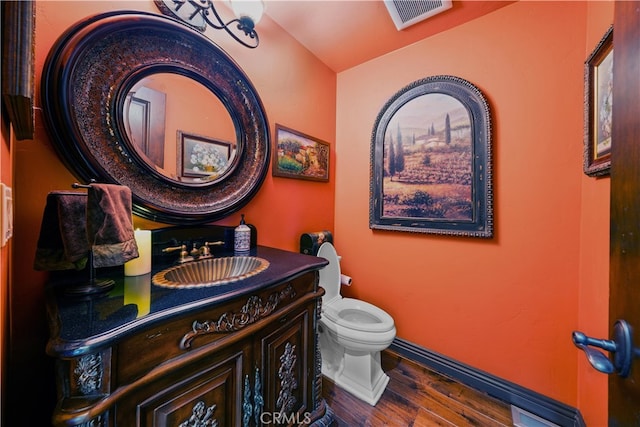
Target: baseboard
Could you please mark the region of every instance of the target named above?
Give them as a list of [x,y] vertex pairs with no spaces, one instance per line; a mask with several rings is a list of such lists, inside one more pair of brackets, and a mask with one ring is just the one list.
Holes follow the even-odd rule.
[[420,363],[478,390],[486,393],[502,401],[518,407],[558,425],[564,427],[586,427],[584,420],[578,409],[572,407],[523,387],[461,363],[402,339],[396,338],[388,349],[409,359]]

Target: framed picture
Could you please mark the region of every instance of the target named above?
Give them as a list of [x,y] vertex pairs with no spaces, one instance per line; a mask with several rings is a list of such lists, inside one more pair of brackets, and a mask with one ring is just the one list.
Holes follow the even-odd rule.
[[450,76],[435,76],[413,82],[399,91],[384,105],[375,122],[372,135],[371,150],[370,229],[376,229],[484,238],[493,237],[493,217],[491,123],[488,103],[478,88],[463,79]]
[[200,178],[201,180],[208,181],[214,180],[226,172],[230,165],[233,153],[233,146],[230,142],[222,141],[207,137],[178,131],[178,143],[180,148],[180,152],[178,158],[178,168],[182,177]]
[[35,1],[28,1],[6,2],[1,2],[3,23],[2,34],[2,40],[3,58],[1,74],[3,106],[6,110],[13,127],[17,140],[33,139],[34,134],[34,112],[33,114],[35,81],[34,62],[35,50],[34,46],[35,34]]
[[611,165],[612,123],[612,98],[613,76],[613,27],[611,26],[600,41],[585,63],[585,108],[584,157],[584,173],[590,176],[600,176],[609,174]]
[[273,157],[273,176],[284,177],[327,182],[329,179],[329,170],[330,148],[328,143],[289,128],[276,124],[275,133],[275,154]]

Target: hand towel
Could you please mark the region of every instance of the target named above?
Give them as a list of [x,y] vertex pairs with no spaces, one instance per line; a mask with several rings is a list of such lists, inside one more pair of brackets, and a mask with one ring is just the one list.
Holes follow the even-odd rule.
[[90,249],[86,237],[86,219],[87,193],[55,191],[48,194],[37,245],[34,269],[41,271],[51,271],[75,269],[80,271],[85,267]]
[[131,191],[127,186],[108,184],[91,184],[88,190],[87,211],[86,210],[87,233],[86,237],[93,251],[93,259],[94,267],[108,267],[122,265],[127,261],[139,256],[134,234],[132,219],[132,204]]

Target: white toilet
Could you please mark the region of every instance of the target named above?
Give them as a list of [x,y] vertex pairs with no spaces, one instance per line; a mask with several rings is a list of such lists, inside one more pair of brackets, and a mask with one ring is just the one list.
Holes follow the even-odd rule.
[[382,370],[380,362],[380,352],[388,347],[395,337],[396,331],[393,318],[380,308],[360,300],[342,297],[340,293],[341,275],[339,260],[334,247],[331,243],[325,242],[319,248],[317,256],[327,259],[330,263],[319,271],[319,284],[325,291],[322,302],[322,312],[320,320],[319,339],[322,362],[322,373],[340,387],[373,406],[375,406],[387,385],[389,378]]

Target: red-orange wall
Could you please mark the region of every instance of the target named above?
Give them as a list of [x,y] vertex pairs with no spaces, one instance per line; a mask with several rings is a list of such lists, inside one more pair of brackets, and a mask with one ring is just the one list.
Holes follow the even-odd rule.
[[[13,293],[11,303],[11,372],[15,372],[10,399],[41,402],[43,420],[49,420],[48,401],[53,380],[44,351],[47,337],[43,290],[47,275],[33,270],[33,259],[47,193],[53,190],[68,189],[75,179],[58,158],[44,128],[41,103],[36,99],[36,131],[34,139],[15,144],[15,187],[16,216],[13,250],[18,256],[14,257],[14,279],[10,285]],[[234,58],[255,86],[265,107],[272,135],[276,122],[331,143],[331,163],[334,163],[336,75],[268,18],[264,17],[260,24],[261,46],[252,50],[241,46],[222,31],[210,30],[207,34]],[[332,166],[328,183],[272,177],[270,170],[258,194],[242,211],[249,222],[257,226],[259,244],[299,251],[299,237],[304,232],[334,228],[334,198],[335,170]],[[40,91],[40,78],[46,55],[59,35],[77,21],[100,12],[123,9],[159,12],[152,0],[140,1],[36,1],[36,90]],[[164,225],[134,217],[136,227],[156,228]],[[227,224],[239,224],[239,212],[219,222]],[[34,420],[34,425],[43,425]]]
[[[594,407],[583,408],[589,425],[606,425],[606,384],[597,378],[594,391],[581,387],[592,377],[578,368],[578,360],[585,357],[571,344],[571,330],[597,325],[597,331],[607,329],[606,302],[597,300],[607,290],[608,240],[608,181],[586,178],[583,173],[583,63],[612,20],[613,3],[608,2],[596,9],[585,2],[534,2],[520,1],[470,22],[428,38],[413,45],[339,73],[336,148],[335,240],[345,274],[353,276],[353,285],[342,292],[378,305],[395,317],[397,336],[571,405],[588,404]],[[412,81],[434,75],[454,75],[474,83],[486,96],[492,109],[495,237],[489,240],[373,230],[368,229],[371,131],[380,109],[393,94]],[[592,306],[597,306],[596,317],[587,321]]]
[[[610,182],[609,178],[594,179],[583,175],[581,185],[582,199],[581,212],[581,230],[578,308],[578,329],[593,336],[605,338],[609,336],[610,324],[608,318],[609,284],[609,256]],[[593,369],[582,352],[577,352],[578,365],[577,404],[589,426],[603,426],[607,424],[608,395],[607,390],[608,377]],[[589,2],[587,12],[586,55],[590,54],[597,45],[613,21],[613,2]]]

